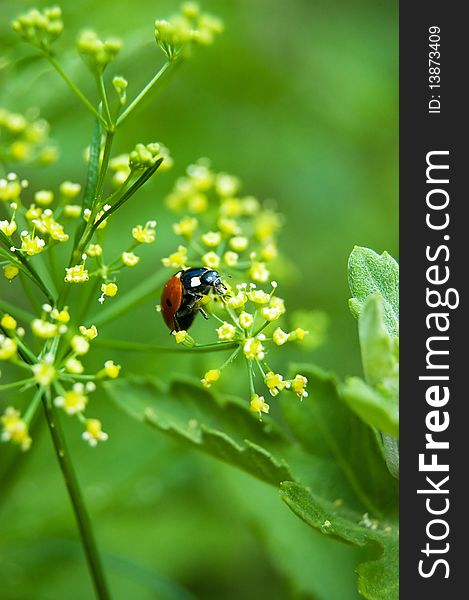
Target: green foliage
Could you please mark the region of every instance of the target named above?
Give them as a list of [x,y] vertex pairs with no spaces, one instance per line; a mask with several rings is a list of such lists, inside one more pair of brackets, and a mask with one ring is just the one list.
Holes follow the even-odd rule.
[[353,296],[349,302],[351,312],[358,318],[361,355],[366,382],[356,377],[347,379],[343,388],[343,396],[350,407],[367,423],[381,432],[383,450],[389,470],[397,478],[399,471],[398,435],[399,431],[399,265],[386,251],[381,256],[367,248],[355,247],[349,258],[349,284]]
[[105,384],[107,392],[119,407],[138,420],[218,459],[235,466],[280,489],[281,498],[305,522],[322,533],[358,546],[368,546],[375,559],[360,566],[358,588],[365,599],[396,599],[397,563],[396,555],[397,517],[397,485],[387,470],[374,434],[364,423],[350,412],[340,396],[336,379],[318,369],[305,370],[310,383],[311,395],[301,402],[288,396],[282,400],[283,424],[281,428],[270,419],[258,424],[242,400],[217,396],[188,381],[175,380],[168,387],[151,378],[135,378],[130,381],[121,380]]
[[343,389],[343,396],[349,405],[364,421],[380,430],[397,438],[399,422],[398,409],[398,378],[399,360],[396,354],[398,349],[397,340],[390,336],[384,322],[383,298],[378,294],[372,294],[364,303],[359,316],[359,333],[362,361],[366,382],[357,377],[347,379]]
[[384,321],[390,335],[394,337],[399,337],[399,267],[396,261],[386,252],[380,255],[368,248],[356,246],[350,255],[348,265],[349,285],[353,296],[349,302],[351,312],[354,316],[358,317],[367,298],[377,292],[382,296],[383,300]]

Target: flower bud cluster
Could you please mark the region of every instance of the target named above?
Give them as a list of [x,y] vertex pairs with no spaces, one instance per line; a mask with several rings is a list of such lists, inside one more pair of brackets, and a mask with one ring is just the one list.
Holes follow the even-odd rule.
[[49,138],[49,124],[45,119],[39,118],[37,111],[31,111],[26,115],[19,113],[12,112],[0,106],[0,159],[6,163],[17,162],[26,163],[35,162],[41,164],[50,164],[56,161],[58,155],[58,151]]
[[46,8],[41,11],[35,8],[17,17],[12,23],[12,27],[24,40],[45,52],[50,52],[50,45],[59,37],[63,30],[63,26],[61,10],[58,6],[54,7]]
[[181,52],[192,45],[199,45],[206,46],[212,44],[216,36],[223,31],[223,24],[221,20],[211,15],[201,12],[199,6],[194,2],[188,2],[183,5],[180,13],[172,16],[167,20],[157,20],[155,23],[155,38],[158,44],[169,60],[173,60],[178,57]]
[[102,73],[109,63],[113,61],[122,47],[122,42],[116,38],[112,38],[107,40],[101,40],[95,31],[91,30],[86,30],[81,33],[77,42],[77,49],[90,69],[95,72]]

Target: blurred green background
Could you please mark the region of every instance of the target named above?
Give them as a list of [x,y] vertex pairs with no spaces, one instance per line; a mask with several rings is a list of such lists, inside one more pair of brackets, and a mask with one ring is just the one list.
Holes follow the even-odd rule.
[[[286,221],[279,246],[296,265],[291,278],[279,291],[289,309],[320,308],[331,317],[327,343],[310,353],[291,349],[287,359],[314,362],[343,376],[361,373],[355,322],[348,311],[347,258],[355,243],[398,256],[397,135],[397,2],[309,0],[205,0],[203,8],[224,18],[226,31],[211,48],[199,50],[170,77],[158,94],[146,100],[117,136],[114,154],[130,150],[138,142],[162,141],[171,151],[176,167],[156,177],[116,218],[106,244],[120,251],[131,224],[158,219],[158,243],[147,248],[141,265],[119,279],[122,293],[159,267],[160,259],[177,245],[162,200],[187,165],[201,156],[211,157],[214,168],[241,176],[245,193],[275,200]],[[278,499],[276,491],[204,456],[194,455],[167,439],[139,427],[117,412],[100,393],[93,395],[94,413],[102,419],[112,439],[97,450],[85,448],[75,422],[67,423],[67,433],[93,517],[115,598],[167,599],[310,598],[325,600],[356,599],[354,567],[360,558],[356,550],[324,538],[299,522]],[[9,484],[0,489],[0,599],[73,599],[93,597],[67,498],[46,431],[39,431],[31,451],[9,475]],[[7,25],[17,12],[51,3],[18,0],[1,4],[0,106],[19,112],[36,106],[50,123],[61,153],[58,164],[42,169],[27,167],[21,171],[35,189],[56,188],[63,179],[84,182],[83,148],[89,143],[94,120],[44,62],[32,59],[33,51],[18,41]],[[108,72],[129,78],[129,97],[134,95],[164,61],[153,39],[153,22],[176,11],[179,3],[141,0],[67,0],[61,3],[66,29],[56,48],[60,59],[74,79],[93,97],[93,83],[73,48],[79,30],[93,26],[101,36],[117,35],[124,40],[123,52]],[[210,358],[180,360],[95,351],[86,364],[98,367],[106,357],[121,363],[127,372],[198,373],[210,365]],[[114,321],[100,331],[101,336],[166,343],[167,331],[153,309],[158,297],[130,315]],[[2,284],[1,296],[17,302],[18,286]],[[11,450],[1,447],[0,458]]]

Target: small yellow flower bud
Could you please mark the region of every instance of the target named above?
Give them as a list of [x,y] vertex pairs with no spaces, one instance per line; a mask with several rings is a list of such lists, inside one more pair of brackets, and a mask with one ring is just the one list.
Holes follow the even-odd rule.
[[132,252],[123,252],[121,256],[123,264],[129,267],[132,267],[137,265],[141,258]]
[[263,360],[265,356],[264,347],[260,339],[251,337],[246,339],[243,346],[243,351],[245,356],[250,360],[258,359]]
[[70,344],[74,352],[78,355],[82,355],[86,354],[89,350],[90,345],[88,339],[80,335],[76,335],[72,337]]
[[0,231],[1,231],[6,235],[10,237],[14,234],[17,229],[17,225],[15,221],[13,220],[11,221],[4,220],[0,221]]
[[187,254],[187,247],[180,245],[177,251],[169,256],[162,259],[162,264],[167,267],[178,268],[184,267],[188,259]]
[[83,325],[79,327],[79,330],[82,336],[86,337],[87,339],[92,340],[96,338],[98,334],[98,333],[97,329],[95,325],[93,325],[89,328],[84,327]]
[[26,235],[22,236],[21,250],[27,254],[28,256],[32,256],[38,254],[42,252],[45,246],[45,241],[37,236],[33,237],[27,233]]
[[8,314],[4,314],[0,321],[0,324],[4,329],[9,330],[15,330],[17,326],[17,322],[13,317]]
[[155,233],[156,225],[156,221],[148,221],[145,226],[139,225],[135,226],[132,230],[132,235],[135,240],[140,243],[150,244],[154,242],[156,237]]
[[271,299],[270,295],[265,292],[266,291],[254,289],[247,293],[247,295],[250,301],[256,304],[260,305],[269,303]]
[[261,310],[262,315],[266,321],[272,321],[276,320],[281,316],[282,312],[281,308],[279,307],[263,307]]
[[280,327],[277,327],[273,333],[273,340],[276,345],[280,346],[284,344],[288,341],[289,337],[288,333],[284,332]]
[[105,362],[103,371],[106,376],[112,379],[114,379],[118,378],[121,369],[121,365],[117,365],[111,360],[109,360]]
[[47,206],[51,204],[53,202],[54,196],[53,192],[50,190],[40,190],[35,193],[34,197],[35,203],[36,203],[41,206]]
[[53,309],[50,314],[51,314],[51,318],[57,321],[62,324],[67,324],[70,320],[70,315],[67,308],[60,310],[59,312],[58,309]]
[[204,378],[200,380],[204,387],[209,388],[210,388],[213,383],[218,381],[222,372],[218,369],[211,369],[205,373]]
[[264,381],[269,390],[270,394],[273,396],[277,396],[279,392],[289,386],[283,379],[282,375],[274,373],[270,371],[266,375]]
[[69,200],[75,198],[80,193],[81,189],[81,185],[77,183],[73,183],[69,181],[65,181],[60,184],[59,191],[62,197]]
[[278,253],[276,245],[272,242],[270,242],[263,247],[261,251],[261,256],[264,260],[268,261],[272,260],[277,257]]
[[303,376],[298,374],[291,382],[291,388],[301,399],[308,396],[308,393],[305,388],[307,383],[307,378]]
[[19,269],[15,266],[10,264],[3,267],[3,273],[5,278],[11,281],[13,279],[18,275],[19,271]]
[[216,247],[220,244],[221,240],[221,233],[219,232],[213,232],[211,231],[201,236],[202,242],[208,247],[212,247],[210,248]]
[[79,218],[81,214],[82,207],[79,205],[66,204],[64,207],[64,214],[66,217],[73,218]]
[[309,331],[305,330],[301,328],[296,328],[295,330],[289,333],[289,340],[296,341],[303,341],[305,337],[309,334]]
[[199,193],[192,195],[188,200],[188,207],[189,211],[196,214],[200,214],[205,212],[208,208],[208,200],[205,194]]
[[219,267],[220,263],[220,258],[215,252],[211,251],[202,256],[202,261],[204,265],[210,268],[215,269]]
[[215,189],[218,194],[223,197],[231,197],[235,195],[238,191],[240,187],[241,183],[237,177],[224,173],[220,173],[216,176],[215,185]]
[[59,396],[55,398],[54,403],[57,406],[62,408],[68,414],[72,415],[83,411],[86,407],[88,400],[87,396],[84,393],[84,388],[82,384],[75,384],[72,390],[66,391],[63,396]]
[[116,295],[118,290],[118,286],[114,283],[110,283],[106,284],[103,283],[101,286],[101,290],[104,295],[106,296],[113,297]]
[[109,438],[108,434],[102,431],[102,426],[101,422],[97,419],[86,419],[86,431],[82,433],[82,438],[92,447],[96,446],[99,441],[105,441]]
[[194,217],[187,216],[183,218],[177,223],[173,224],[173,231],[178,235],[186,237],[190,237],[197,228],[198,226],[198,220]]
[[88,256],[94,257],[98,257],[102,255],[103,251],[101,245],[97,244],[91,244],[87,247],[86,252]]
[[182,331],[174,332],[173,333],[177,344],[180,344],[186,341],[186,340],[189,336],[188,332],[184,330],[180,330]]
[[270,274],[266,267],[264,263],[258,262],[253,262],[250,269],[249,273],[252,280],[257,282],[264,283],[269,280]]
[[0,335],[0,360],[8,360],[13,357],[17,355],[17,342],[13,339]]
[[227,266],[231,267],[235,267],[238,262],[239,256],[236,252],[228,251],[224,253],[223,258],[224,261]]
[[50,385],[50,384],[56,376],[56,370],[53,365],[42,362],[34,365],[32,367],[33,374],[36,381],[39,385],[46,386]]
[[252,314],[243,311],[239,316],[238,321],[239,319],[239,323],[243,329],[248,329],[253,324],[254,320],[254,318]]
[[84,372],[84,367],[82,363],[77,359],[73,357],[70,357],[65,363],[65,368],[68,373],[76,374],[80,374]]
[[58,327],[57,325],[41,319],[34,319],[31,324],[31,327],[33,334],[42,339],[48,339],[52,338],[56,336],[58,332]]
[[236,309],[242,308],[246,303],[247,301],[247,297],[245,293],[241,291],[239,291],[236,295],[228,298],[227,300],[227,304],[229,308]]
[[243,236],[235,236],[229,240],[229,244],[233,251],[240,252],[245,251],[248,246],[248,242],[249,243],[247,238]]
[[235,336],[236,332],[236,328],[232,324],[225,322],[220,326],[220,327],[216,329],[218,336],[219,340],[232,340]]
[[228,235],[235,236],[239,236],[241,233],[241,229],[238,224],[234,219],[227,218],[222,216],[218,221],[219,230]]
[[269,413],[270,407],[265,401],[264,397],[257,394],[254,394],[251,399],[250,404],[250,410],[253,412],[259,413],[259,416],[261,416],[261,413]]

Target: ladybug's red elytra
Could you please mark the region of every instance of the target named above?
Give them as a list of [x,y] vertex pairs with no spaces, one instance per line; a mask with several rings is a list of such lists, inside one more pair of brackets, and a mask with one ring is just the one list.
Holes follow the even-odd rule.
[[227,290],[217,271],[206,267],[192,267],[178,272],[169,279],[164,286],[161,299],[161,311],[165,322],[172,331],[188,330],[193,322],[197,312],[201,312],[206,319],[206,314],[200,306],[200,300],[212,290],[219,295],[225,295]]

